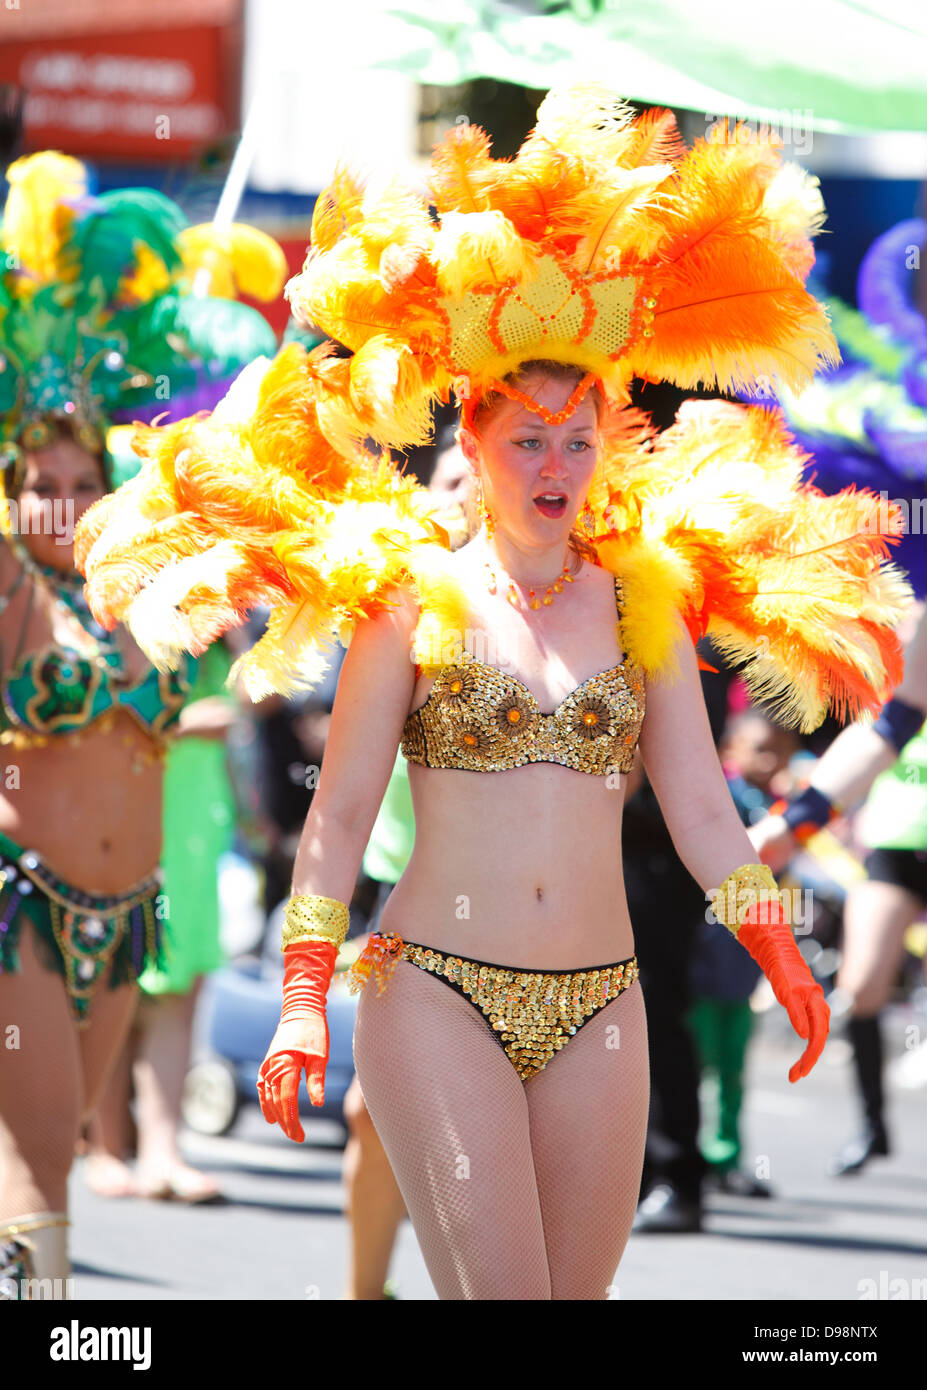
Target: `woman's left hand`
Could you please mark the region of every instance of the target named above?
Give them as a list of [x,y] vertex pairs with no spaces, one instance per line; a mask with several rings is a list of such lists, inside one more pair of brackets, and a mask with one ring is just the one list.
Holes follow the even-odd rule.
[[800,1037],[808,1041],[802,1057],[790,1068],[789,1081],[794,1082],[808,1074],[821,1054],[828,1035],[830,1012],[820,984],[815,981],[808,965],[799,951],[785,918],[781,903],[772,900],[759,903],[749,909],[736,934],[738,940],[760,966],[770,983],[777,1000],[787,1010],[791,1023]]

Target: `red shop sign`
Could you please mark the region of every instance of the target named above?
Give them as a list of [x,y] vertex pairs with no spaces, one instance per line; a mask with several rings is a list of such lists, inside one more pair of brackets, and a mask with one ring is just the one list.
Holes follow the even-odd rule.
[[216,26],[203,26],[180,29],[159,29],[112,35],[94,35],[4,43],[0,51],[0,80],[26,89],[26,149],[52,148],[83,156],[176,160],[238,126],[237,102],[240,56],[231,43],[232,30]]

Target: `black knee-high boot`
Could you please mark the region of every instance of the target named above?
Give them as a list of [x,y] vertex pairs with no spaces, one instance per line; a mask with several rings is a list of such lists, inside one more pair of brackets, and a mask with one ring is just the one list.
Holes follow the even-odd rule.
[[857,1085],[863,1103],[864,1121],[862,1132],[846,1144],[829,1166],[833,1176],[859,1171],[873,1156],[889,1154],[889,1146],[883,1111],[883,1086],[882,1082],[883,1050],[879,1015],[851,1017],[848,1024],[848,1035],[853,1046]]

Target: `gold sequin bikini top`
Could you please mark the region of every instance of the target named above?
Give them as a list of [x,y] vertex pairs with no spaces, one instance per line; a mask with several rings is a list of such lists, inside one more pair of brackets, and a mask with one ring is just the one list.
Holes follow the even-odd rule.
[[[552,762],[594,775],[630,771],[645,712],[644,674],[625,657],[619,665],[588,678],[548,714],[541,713],[534,695],[517,679],[478,660],[465,650],[459,663],[442,667],[424,704],[406,719],[400,747],[407,761],[430,767],[485,772],[507,770],[532,762]],[[615,577],[616,603],[621,614],[621,586]]]

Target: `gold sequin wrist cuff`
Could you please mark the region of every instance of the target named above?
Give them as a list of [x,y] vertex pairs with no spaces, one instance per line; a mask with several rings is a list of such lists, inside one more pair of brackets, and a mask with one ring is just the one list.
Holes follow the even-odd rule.
[[712,896],[712,909],[718,920],[724,923],[735,935],[750,909],[771,899],[779,901],[779,891],[777,883],[768,866],[756,863],[741,866],[728,875]]
[[295,895],[286,905],[281,944],[281,952],[296,942],[327,941],[340,948],[347,934],[349,923],[349,911],[347,906],[338,900],[312,895]]

